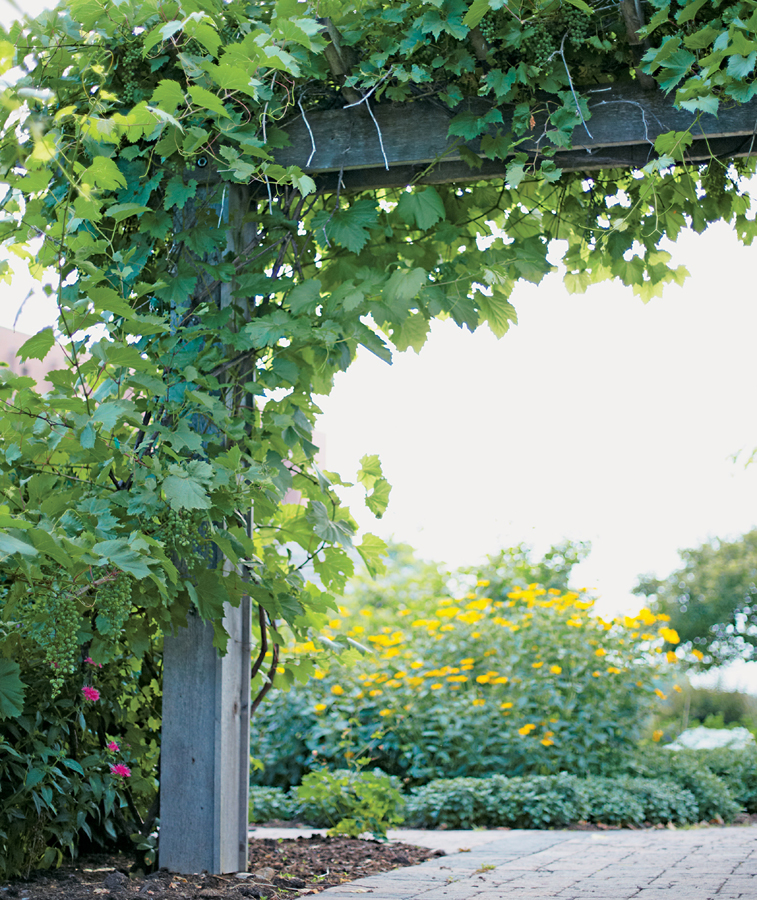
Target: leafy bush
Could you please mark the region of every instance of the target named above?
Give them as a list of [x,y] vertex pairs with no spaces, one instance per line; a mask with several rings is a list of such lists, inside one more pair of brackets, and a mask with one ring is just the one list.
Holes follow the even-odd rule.
[[748,813],[757,813],[757,746],[743,749],[722,748],[696,751],[698,761],[706,766],[710,771],[724,782],[732,794],[735,801],[743,806]]
[[249,791],[249,820],[253,823],[263,823],[273,820],[288,820],[293,818],[295,813],[295,804],[293,798],[281,788],[257,786],[252,785]]
[[[142,845],[155,823],[157,788],[156,774],[160,720],[159,674],[149,653],[139,662],[119,658],[100,668],[84,660],[76,674],[65,678],[61,692],[52,698],[47,670],[39,658],[29,658],[22,670],[27,687],[22,715],[0,722],[0,879],[27,874],[32,868],[59,865],[65,851],[74,856],[82,842],[91,848]],[[154,851],[146,847],[147,864]]]
[[298,802],[297,815],[307,823],[318,827],[329,826],[329,834],[343,834],[355,838],[368,831],[377,839],[385,837],[388,828],[404,821],[400,811],[404,804],[398,780],[376,770],[349,769],[345,770],[312,772],[305,776],[301,785],[294,790]]
[[[341,636],[373,647],[373,656],[355,656],[347,667],[316,670],[316,679],[286,691],[272,691],[262,709],[250,751],[265,764],[256,782],[284,786],[298,782],[311,767],[340,768],[345,763],[344,730],[352,726],[354,743],[366,745],[379,727],[383,736],[373,749],[373,764],[415,786],[436,778],[479,777],[498,772],[506,775],[549,774],[565,771],[577,774],[613,774],[634,751],[649,713],[662,692],[660,677],[671,677],[660,669],[678,658],[652,652],[676,637],[663,621],[646,610],[608,623],[590,612],[594,602],[580,593],[536,587],[488,592],[488,580],[481,578],[463,600],[423,598],[423,608],[404,607],[394,611],[394,624],[378,624],[371,630],[373,609],[342,609],[322,635],[329,641]],[[317,655],[311,642],[295,646],[294,654]],[[383,608],[378,622],[386,622],[391,611]]]
[[508,777],[440,779],[412,790],[408,798],[405,813],[409,827],[445,828],[466,828],[507,826],[521,828],[556,828],[583,820],[618,825],[675,821],[682,824],[698,821],[699,810],[693,794],[674,783],[638,778],[579,777],[562,774],[556,776]]
[[693,795],[699,811],[699,818],[708,821],[719,816],[726,822],[731,821],[741,811],[741,807],[726,780],[720,778],[708,767],[706,758],[701,751],[685,750],[675,752],[655,747],[640,753],[628,767],[634,774],[649,778],[658,778],[673,782]]

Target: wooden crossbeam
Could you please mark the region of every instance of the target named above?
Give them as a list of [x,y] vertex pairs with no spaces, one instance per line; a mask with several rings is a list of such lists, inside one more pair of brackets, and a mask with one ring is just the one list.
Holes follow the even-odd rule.
[[[379,103],[372,107],[372,117],[364,104],[352,108],[307,112],[284,126],[292,145],[275,151],[276,161],[283,165],[298,165],[315,179],[319,189],[334,190],[341,179],[342,191],[405,186],[414,180],[419,184],[503,178],[508,161],[490,160],[480,155],[480,138],[463,144],[482,159],[481,168],[473,168],[461,156],[462,139],[448,136],[449,123],[457,113],[466,110],[482,116],[492,108],[488,102],[473,99],[454,111],[439,102]],[[741,106],[722,104],[718,115],[703,114],[699,116],[674,107],[671,96],[658,91],[645,91],[633,83],[581,89],[591,114],[584,127],[577,113],[571,150],[557,150],[553,160],[560,169],[586,171],[610,168],[638,168],[655,158],[654,143],[656,136],[672,131],[691,130],[694,140],[685,157],[693,163],[715,157],[729,158],[753,154],[757,140],[757,98]],[[530,137],[516,148],[537,160],[549,143],[544,136],[547,113],[537,113]],[[509,132],[513,109],[501,108],[504,124],[497,126],[504,133]]]

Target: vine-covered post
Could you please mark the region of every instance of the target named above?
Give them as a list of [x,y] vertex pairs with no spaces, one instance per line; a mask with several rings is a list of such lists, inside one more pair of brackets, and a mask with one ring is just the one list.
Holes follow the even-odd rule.
[[[250,761],[251,598],[245,595],[237,608],[225,603],[223,625],[229,635],[226,654],[221,657],[214,643],[214,628],[193,612],[188,616],[186,627],[175,628],[164,640],[163,722],[161,740],[161,819],[159,864],[173,871],[224,873],[246,871]],[[244,185],[227,185],[219,208],[219,224],[227,228],[227,250],[236,257],[246,244],[249,228],[243,221],[249,195]],[[231,301],[232,285],[226,282],[217,287],[219,306],[224,309]],[[229,566],[216,551],[215,565]],[[252,513],[247,518],[247,530],[251,538]],[[251,407],[252,399],[248,393],[242,402]]]

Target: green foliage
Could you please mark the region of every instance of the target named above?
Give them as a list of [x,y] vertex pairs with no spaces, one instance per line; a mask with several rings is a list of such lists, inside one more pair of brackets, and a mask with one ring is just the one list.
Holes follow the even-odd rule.
[[329,835],[342,834],[352,837],[358,837],[364,833],[370,833],[374,839],[386,839],[387,828],[402,823],[403,817],[398,813],[404,803],[399,787],[399,780],[374,769],[369,771],[353,768],[344,770],[310,772],[303,778],[302,783],[295,791],[298,803],[297,814],[307,823],[321,827],[329,825]]
[[[683,825],[698,820],[699,810],[693,794],[673,782],[648,778],[626,778],[578,777],[562,773],[548,776],[468,778],[438,779],[413,790],[408,798],[405,813],[409,827],[446,828],[499,827],[536,828],[562,827],[579,821],[600,822],[608,825],[676,822]],[[731,811],[727,802],[723,812]]]
[[752,531],[733,541],[714,540],[699,547],[680,551],[683,565],[662,581],[650,576],[642,578],[634,593],[652,598],[656,610],[668,614],[682,641],[703,655],[701,665],[705,668],[721,665],[736,659],[752,659],[757,644],[757,531]]
[[700,819],[709,820],[718,817],[730,822],[742,809],[725,779],[721,779],[708,767],[706,755],[701,751],[668,751],[660,747],[649,747],[645,752],[629,762],[627,766],[629,773],[646,778],[660,778],[671,781],[692,794],[696,802]]
[[[500,337],[518,317],[509,299],[520,278],[537,284],[553,267],[549,253],[561,241],[566,284],[572,292],[615,277],[646,300],[686,274],[660,246],[688,225],[700,233],[711,221],[730,221],[747,244],[755,230],[738,176],[754,171],[751,160],[685,165],[680,152],[691,134],[665,136],[643,170],[562,173],[551,156],[589,115],[586,86],[632,81],[640,64],[686,110],[715,112],[721,102],[745,102],[753,96],[756,20],[747,0],[658,8],[644,31],[650,47],[639,62],[617,10],[583,3],[465,4],[463,0],[327,3],[328,10],[289,0],[260,4],[181,1],[164,8],[151,3],[67,0],[60,8],[0,32],[0,74],[8,73],[0,117],[1,242],[8,257],[21,261],[58,304],[58,321],[26,342],[20,357],[43,359],[57,342],[68,363],[48,376],[53,388],[44,395],[31,379],[0,370],[0,658],[0,718],[17,723],[25,688],[46,703],[79,693],[86,655],[117,675],[125,652],[138,661],[193,610],[214,625],[215,645],[225,651],[224,607],[252,594],[261,645],[282,645],[285,631],[311,645],[353,570],[354,549],[374,572],[380,570],[381,540],[366,534],[355,547],[355,523],[338,499],[339,475],[318,470],[313,433],[317,400],[364,347],[389,362],[395,350],[421,349],[434,317],[449,317],[470,331],[485,323]],[[291,118],[370,94],[370,103],[430,96],[450,109],[450,133],[473,141],[459,152],[476,166],[480,154],[508,162],[505,184],[465,183],[370,192],[319,192],[309,175],[275,161]],[[257,672],[256,688],[308,679],[315,663],[302,655]],[[591,745],[617,746],[617,727],[605,725],[600,739],[569,705],[576,759]],[[390,486],[368,455],[360,475],[371,511],[383,514]],[[491,109],[477,117],[456,105],[469,96],[491,101]],[[537,114],[546,122],[537,153],[527,152]],[[512,133],[502,134],[504,104],[514,109]],[[27,658],[39,661],[40,673],[13,668]],[[347,636],[332,632],[331,648],[350,647]],[[341,56],[339,73],[327,61],[329,48]],[[11,283],[14,270],[3,258],[1,277]]]
[[281,788],[271,787],[265,787],[254,785],[250,787],[249,800],[249,821],[253,823],[263,823],[275,820],[291,820],[295,814],[295,803],[292,797]]
[[[87,662],[79,666],[80,683],[68,678],[55,698],[51,697],[42,657],[27,659],[21,671],[27,686],[25,703],[20,715],[0,725],[0,870],[4,877],[25,876],[32,868],[58,865],[65,852],[75,855],[81,840],[93,849],[119,844],[127,850],[150,834],[155,824],[157,790],[156,769],[159,751],[160,707],[160,675],[154,655],[148,652],[140,661],[123,652],[106,668]],[[79,684],[83,682],[99,691],[100,700],[86,700]],[[111,770],[114,765],[126,766],[131,775],[123,778]],[[155,858],[145,857],[146,865]]]
[[727,784],[735,800],[744,807],[747,813],[757,813],[757,748],[752,747],[741,750],[735,750],[727,748],[721,748],[704,751],[697,751],[697,757],[710,771]]
[[[372,655],[356,655],[341,668],[320,661],[313,680],[286,691],[273,691],[262,706],[250,750],[265,766],[254,778],[264,784],[295,784],[310,767],[340,768],[345,757],[344,733],[353,733],[354,744],[367,747],[373,764],[413,785],[441,777],[480,776],[497,772],[509,775],[612,772],[645,733],[647,719],[670,676],[668,667],[679,658],[654,652],[674,633],[648,610],[610,622],[591,614],[593,601],[581,593],[532,586],[508,590],[505,581],[513,571],[530,574],[533,570],[522,547],[499,555],[487,570],[499,581],[480,578],[471,586],[471,571],[464,569],[445,578],[438,596],[429,595],[420,578],[428,569],[403,547],[393,548],[397,569],[391,566],[378,584],[363,590],[359,581],[321,635],[329,642],[338,636],[373,649]],[[539,564],[544,569],[554,565],[554,580],[564,580],[576,554],[567,547]],[[314,654],[315,646],[294,645],[292,655]]]

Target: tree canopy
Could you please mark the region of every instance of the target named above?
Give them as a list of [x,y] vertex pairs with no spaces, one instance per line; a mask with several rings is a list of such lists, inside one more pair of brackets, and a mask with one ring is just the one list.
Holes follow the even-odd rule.
[[[538,284],[560,252],[568,291],[616,277],[645,300],[686,275],[660,244],[688,227],[701,232],[711,221],[732,221],[742,241],[752,241],[755,224],[739,176],[753,172],[753,159],[685,161],[698,116],[753,99],[757,16],[751,0],[643,4],[646,24],[632,18],[627,3],[405,0],[222,2],[218,0],[69,0],[56,9],[0,33],[0,66],[5,79],[0,113],[2,277],[12,282],[14,264],[26,264],[59,306],[59,319],[25,343],[20,357],[43,359],[56,341],[65,349],[69,365],[49,375],[53,389],[44,395],[32,380],[2,370],[0,553],[2,603],[0,716],[18,716],[23,702],[19,665],[49,668],[55,686],[87,656],[104,664],[125,647],[138,656],[191,610],[215,623],[217,646],[224,648],[223,609],[249,591],[259,608],[258,626],[277,642],[282,621],[303,637],[313,630],[353,570],[354,522],[339,500],[340,476],[319,468],[312,431],[319,394],[329,393],[335,373],[348,368],[361,345],[390,363],[393,352],[422,348],[433,317],[448,317],[470,331],[485,324],[501,337],[518,318],[510,296],[520,278]],[[375,103],[441,103],[471,175],[459,183],[358,192],[320,189],[303,169],[276,162],[290,123],[314,110],[349,106],[370,117]],[[553,156],[590,125],[587,85],[633,83],[650,86],[691,114],[691,129],[657,137],[643,168],[561,172]],[[377,458],[367,455],[358,474],[372,512],[381,515],[389,493]],[[379,568],[383,541],[364,534],[356,548],[371,569]],[[507,161],[505,181],[477,182],[481,158]],[[303,658],[285,668],[287,677],[307,678],[312,666]],[[458,103],[482,98],[488,110],[473,115]]]
[[662,581],[650,576],[642,578],[633,593],[653,598],[652,609],[671,616],[671,627],[677,631],[682,643],[700,654],[702,666],[709,668],[738,660],[754,659],[757,643],[757,531],[751,531],[734,541],[714,540],[698,547],[679,551],[683,565]]

